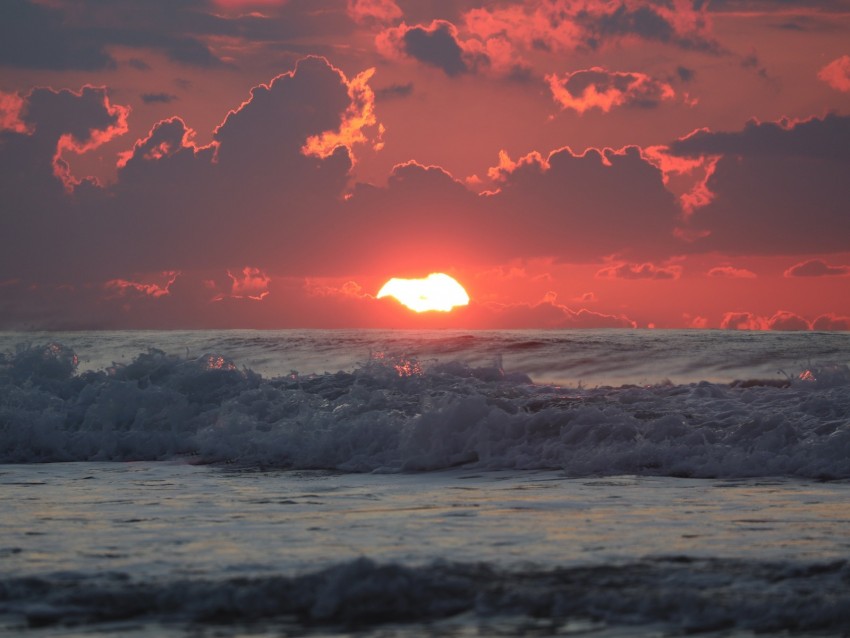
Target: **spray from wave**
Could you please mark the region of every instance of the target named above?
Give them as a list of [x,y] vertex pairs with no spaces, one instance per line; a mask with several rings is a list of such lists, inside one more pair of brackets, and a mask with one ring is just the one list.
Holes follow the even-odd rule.
[[159,460],[179,457],[202,463],[232,462],[249,466],[365,472],[429,471],[464,465],[486,469],[562,469],[568,476],[625,474],[702,477],[792,476],[829,479],[850,477],[850,370],[844,365],[813,366],[780,382],[699,383],[585,388],[533,384],[525,374],[504,372],[499,362],[478,368],[456,361],[423,360],[377,351],[353,371],[265,378],[216,353],[189,359],[151,348],[128,363],[77,374],[78,357],[69,347],[52,343],[0,355],[0,462]]

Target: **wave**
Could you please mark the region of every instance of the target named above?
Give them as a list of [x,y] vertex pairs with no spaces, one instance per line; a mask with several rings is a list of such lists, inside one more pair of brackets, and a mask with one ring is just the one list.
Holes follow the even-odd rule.
[[587,388],[535,385],[522,373],[507,373],[497,364],[476,368],[456,361],[421,361],[378,351],[353,371],[303,376],[296,373],[267,379],[215,353],[189,360],[151,348],[126,364],[77,374],[77,354],[61,344],[53,343],[0,355],[0,462],[155,460],[183,457],[198,463],[236,463],[251,466],[367,472],[427,471],[465,465],[486,469],[561,469],[569,476],[626,474],[699,477],[793,476],[823,479],[850,478],[850,370],[844,365],[813,366],[781,383],[753,379],[731,384],[701,383]]
[[[605,627],[653,625],[677,632],[744,631],[785,635],[815,631],[837,635],[850,630],[850,565],[845,561],[803,564],[719,559],[697,559],[673,556],[650,558],[627,564],[540,569],[506,570],[492,565],[439,562],[417,567],[377,563],[364,558],[293,577],[271,575],[214,580],[137,582],[119,571],[90,576],[76,572],[0,580],[0,613],[8,620],[32,627],[71,625],[77,627],[117,621],[140,621],[164,624],[243,625],[277,620],[287,625],[287,634],[334,625],[362,631],[389,623],[434,623],[454,618],[459,635],[470,635],[463,628],[482,623],[499,635],[500,624],[512,624],[513,633],[525,635],[525,630],[570,626],[594,631]],[[454,635],[449,629],[433,635]]]

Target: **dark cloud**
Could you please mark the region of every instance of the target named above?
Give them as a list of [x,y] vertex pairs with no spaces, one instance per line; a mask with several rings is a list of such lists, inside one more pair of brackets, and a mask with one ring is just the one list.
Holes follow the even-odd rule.
[[[278,7],[266,7],[264,15],[249,13],[226,14],[213,0],[148,0],[144,2],[133,0],[56,0],[46,5],[30,0],[6,0],[0,4],[0,64],[23,68],[65,70],[73,69],[86,70],[113,68],[117,65],[109,50],[115,46],[158,51],[176,63],[193,66],[208,67],[224,64],[208,44],[209,38],[224,37],[259,43],[272,49],[294,45],[297,40],[317,34],[330,37],[351,32],[354,26],[346,15],[344,3],[332,0],[293,0]],[[129,63],[136,68],[147,68],[147,63],[135,57]]]
[[678,279],[681,274],[681,267],[676,266],[664,267],[656,266],[652,263],[634,264],[629,264],[625,263],[616,265],[609,266],[600,270],[596,274],[597,278],[625,279],[632,280],[644,279],[655,280],[671,280]]
[[137,70],[146,71],[150,70],[151,68],[149,64],[143,60],[138,58],[131,58],[126,62],[129,66]]
[[789,331],[805,331],[811,329],[810,323],[804,318],[794,313],[787,311],[777,311],[768,321],[768,327],[770,330]]
[[86,70],[114,68],[117,63],[105,49],[104,44],[85,27],[71,27],[66,24],[62,10],[35,3],[28,0],[6,0],[0,4],[0,65],[31,69],[51,69],[62,70],[75,69]]
[[586,41],[594,49],[603,41],[615,36],[634,34],[648,40],[655,40],[663,42],[670,42],[674,39],[676,32],[672,24],[649,6],[642,6],[632,9],[621,3],[613,12],[587,19],[580,20],[588,30],[589,34]]
[[351,103],[348,87],[339,71],[317,58],[302,61],[295,70],[253,90],[250,100],[231,113],[214,133],[215,145],[201,149],[192,144],[192,133],[178,117],[158,123],[123,159],[116,183],[105,189],[83,184],[66,194],[53,166],[58,142],[67,135],[82,145],[115,124],[101,89],[86,89],[79,94],[38,90],[30,95],[24,114],[35,131],[31,134],[3,131],[0,158],[4,227],[17,238],[16,244],[0,254],[0,272],[49,281],[88,281],[95,277],[128,279],[134,272],[274,265],[299,270],[312,267],[321,253],[351,167],[349,153],[343,145],[324,159],[303,152],[308,137],[339,128]]
[[463,52],[456,39],[450,24],[446,22],[435,22],[429,30],[419,26],[409,28],[403,35],[404,52],[422,62],[439,68],[450,76],[458,75],[469,70],[463,58]]
[[405,84],[394,84],[376,89],[375,92],[376,98],[381,101],[391,99],[408,97],[413,93],[414,87],[413,81]]
[[821,259],[814,259],[796,264],[785,271],[784,277],[813,277],[836,276],[846,276],[850,275],[850,266],[845,265],[835,266],[830,265]]
[[145,104],[166,103],[165,104],[176,101],[179,98],[175,95],[163,92],[157,93],[143,93],[140,97]]
[[801,121],[759,122],[755,120],[748,121],[741,132],[713,132],[703,128],[671,144],[670,149],[673,154],[685,156],[714,155],[734,155],[742,157],[775,156],[810,158],[850,163],[850,117],[836,114],[829,114],[822,118],[813,118]]
[[850,150],[850,117],[831,115],[795,123],[749,123],[739,132],[714,132],[702,130],[670,145],[673,154],[687,156],[716,155],[720,158],[706,184],[711,194],[709,203],[695,210],[690,218],[691,228],[708,235],[692,244],[695,250],[716,250],[741,254],[796,254],[818,252],[840,252],[850,249],[850,216],[847,203],[850,199],[850,181],[846,180]]
[[686,83],[694,80],[696,74],[695,70],[682,66],[678,66],[676,69],[676,74],[679,80]]
[[719,13],[730,12],[788,13],[789,11],[798,10],[801,14],[812,11],[828,13],[835,12],[845,12],[847,8],[846,0],[813,0],[805,2],[798,0],[713,0],[704,4],[709,6],[710,11]]
[[549,255],[565,260],[583,260],[616,254],[629,258],[646,259],[668,254],[674,245],[673,230],[680,214],[674,196],[665,189],[660,171],[643,158],[637,147],[628,147],[619,152],[590,150],[579,156],[568,149],[557,150],[546,158],[530,156],[514,164],[510,163],[490,173],[502,180],[500,189],[489,204],[508,220],[505,233],[524,254]]
[[208,34],[223,35],[233,31],[228,22],[204,11],[204,3],[199,0],[189,0],[176,5],[155,0],[141,4],[125,0],[116,0],[107,4],[100,0],[63,1],[47,6],[27,0],[11,0],[0,4],[0,62],[10,66],[63,70],[74,69],[89,70],[114,68],[117,64],[107,49],[115,45],[159,50],[178,63],[205,66],[220,64],[219,60],[197,36]]
[[545,2],[506,3],[470,10],[465,17],[473,32],[483,38],[496,37],[505,38],[530,50],[559,51],[581,48],[594,50],[610,44],[630,39],[658,42],[681,48],[713,53],[719,52],[720,48],[711,36],[706,13],[706,3],[694,2],[689,8],[680,3],[637,0],[630,2],[571,2],[567,0],[549,0]]
[[838,316],[834,314],[828,314],[817,317],[812,323],[812,330],[821,331],[850,331],[850,317],[844,316]]

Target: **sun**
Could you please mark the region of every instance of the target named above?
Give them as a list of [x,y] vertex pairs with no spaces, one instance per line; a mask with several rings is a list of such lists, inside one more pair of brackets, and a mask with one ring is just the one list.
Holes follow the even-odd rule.
[[455,307],[468,305],[469,297],[464,288],[451,276],[441,273],[431,273],[427,277],[419,279],[411,279],[393,278],[386,282],[377,294],[377,298],[391,296],[407,307],[416,312],[434,311],[449,312]]

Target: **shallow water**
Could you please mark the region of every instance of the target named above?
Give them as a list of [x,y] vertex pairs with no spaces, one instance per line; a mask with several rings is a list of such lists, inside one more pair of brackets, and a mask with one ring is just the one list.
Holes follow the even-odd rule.
[[[372,581],[379,614],[391,618],[397,602],[380,603],[392,590],[398,573],[382,574],[381,568],[403,570],[404,581],[420,579],[422,609],[454,597],[458,579],[478,597],[497,595],[488,589],[497,580],[500,594],[516,599],[516,608],[505,617],[472,598],[448,615],[469,615],[452,633],[544,618],[557,625],[570,616],[539,611],[554,604],[541,589],[558,582],[567,592],[580,578],[583,594],[596,600],[592,627],[617,632],[623,623],[677,630],[686,621],[708,629],[720,621],[748,627],[751,605],[763,600],[768,582],[775,598],[793,598],[802,618],[823,613],[824,600],[799,598],[799,589],[840,586],[850,575],[846,560],[849,550],[848,482],[816,483],[789,479],[712,481],[629,476],[570,479],[557,472],[473,472],[462,470],[389,476],[316,472],[264,472],[170,463],[74,463],[3,466],[0,477],[3,576],[0,603],[7,631],[42,625],[46,636],[65,623],[88,622],[102,614],[105,595],[113,606],[105,619],[143,621],[139,631],[208,629],[218,625],[203,596],[230,598],[241,588],[233,579],[253,578],[260,597],[285,584],[302,590],[314,615],[308,622],[287,619],[290,631],[313,631],[313,623],[351,630],[341,609],[347,604],[341,590],[325,615],[314,610],[329,592],[312,592],[309,579],[329,569],[328,588],[337,580]],[[655,609],[622,611],[625,584],[675,600],[668,581],[689,595],[706,598],[740,596],[741,603],[722,610],[678,610],[669,619]],[[227,623],[280,622],[277,613],[227,607]],[[173,597],[165,608],[136,610],[134,590],[152,598]],[[844,628],[850,628],[850,615],[827,604]],[[420,619],[412,612],[402,616],[409,632]],[[439,610],[425,614],[429,623],[444,619]],[[850,603],[850,590],[836,596]],[[613,587],[611,578],[628,581]]]

